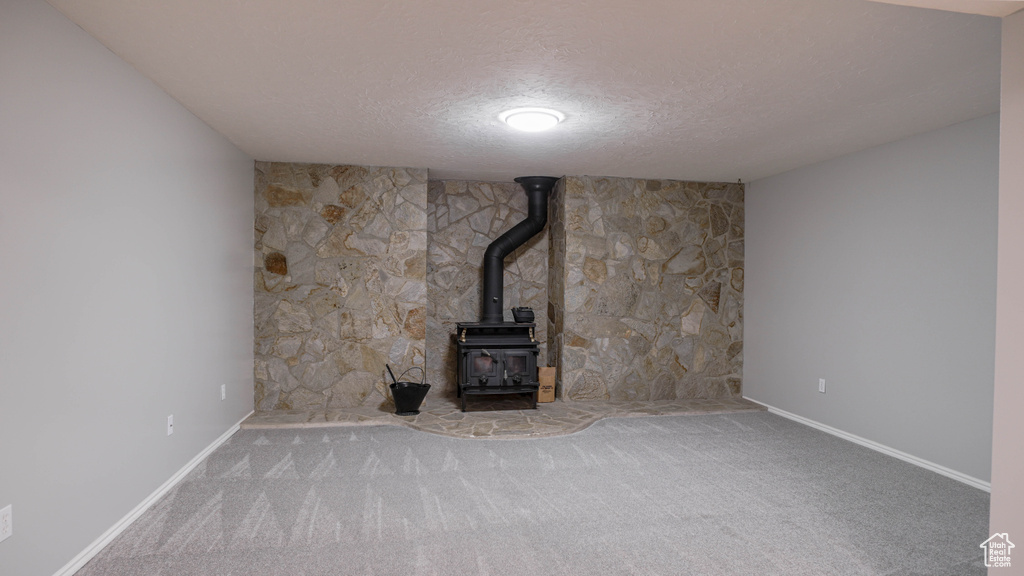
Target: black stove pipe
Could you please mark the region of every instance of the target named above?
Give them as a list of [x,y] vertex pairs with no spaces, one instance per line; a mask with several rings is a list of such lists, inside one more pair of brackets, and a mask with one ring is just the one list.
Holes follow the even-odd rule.
[[504,258],[532,237],[542,231],[546,224],[548,208],[548,196],[559,178],[536,176],[515,178],[515,182],[519,183],[524,189],[528,197],[528,216],[489,245],[485,251],[483,267],[484,278],[483,283],[483,310],[481,323],[503,323],[503,282]]

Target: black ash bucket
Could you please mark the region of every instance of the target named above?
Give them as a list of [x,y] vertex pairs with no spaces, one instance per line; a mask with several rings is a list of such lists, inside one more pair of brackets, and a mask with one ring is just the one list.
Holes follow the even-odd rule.
[[[419,415],[419,408],[431,385],[424,382],[425,376],[424,370],[418,366],[408,369],[396,379],[389,365],[385,365],[393,381],[390,388],[395,405],[397,415]],[[421,382],[405,381],[401,380],[409,371],[415,369],[421,371]]]

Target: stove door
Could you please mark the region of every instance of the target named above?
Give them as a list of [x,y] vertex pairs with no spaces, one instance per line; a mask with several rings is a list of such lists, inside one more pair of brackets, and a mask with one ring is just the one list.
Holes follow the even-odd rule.
[[496,386],[501,384],[500,373],[501,368],[500,355],[496,354],[492,356],[487,350],[478,349],[469,351],[468,356],[468,365],[467,384],[471,386],[484,386],[489,385]]
[[509,350],[504,353],[503,378],[504,384],[513,386],[532,383],[536,380],[535,359],[536,353],[530,350]]

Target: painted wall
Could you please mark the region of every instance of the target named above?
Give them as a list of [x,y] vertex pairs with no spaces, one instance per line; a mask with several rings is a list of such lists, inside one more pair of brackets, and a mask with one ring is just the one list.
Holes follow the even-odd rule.
[[[991,532],[1007,533],[1018,548],[1024,543],[1024,462],[1021,456],[1021,448],[1024,444],[1024,387],[1020,384],[1024,369],[1024,226],[1024,139],[1024,58],[1024,11],[1003,19],[1000,137],[999,214],[997,308],[995,359],[995,381],[992,472]],[[1013,559],[1014,573],[1024,573],[1024,554]],[[991,574],[1009,574],[1006,568],[992,568]]]
[[[428,197],[428,237],[427,274],[428,305],[427,322],[427,372],[431,387],[428,397],[454,396],[456,392],[456,346],[452,339],[458,322],[479,322],[482,310],[483,255],[488,245],[528,216],[527,194],[519,184],[460,181],[430,181]],[[533,307],[537,322],[536,336],[540,344],[539,365],[545,365],[547,358],[547,326],[543,319],[548,304],[547,265],[549,232],[546,228],[505,258],[503,296],[505,321],[512,321],[511,309],[520,306]]]
[[[42,0],[0,0],[0,273],[0,506],[13,504],[15,535],[0,544],[0,575],[46,575],[59,570],[252,409],[252,160]],[[175,434],[166,436],[166,416],[175,415]],[[228,400],[220,401],[220,385],[226,385]]]
[[255,399],[257,410],[288,409],[319,410],[366,405],[391,407],[385,364],[399,370],[425,364],[427,170],[419,169],[260,162],[256,164],[255,201]]
[[739,396],[742,382],[743,337],[744,186],[740,184],[568,176],[554,193],[553,205],[549,206],[550,234],[565,235],[551,242],[549,327],[555,341],[551,345],[553,364],[558,367],[557,394],[568,400],[654,400]]
[[[990,478],[995,292],[999,116],[991,115],[750,183],[747,190],[747,231],[744,396],[862,437],[981,480]],[[818,393],[818,378],[826,378],[826,394]]]

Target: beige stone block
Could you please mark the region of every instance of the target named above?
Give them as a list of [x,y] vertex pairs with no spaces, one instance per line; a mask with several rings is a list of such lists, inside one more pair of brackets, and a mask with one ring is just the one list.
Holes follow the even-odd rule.
[[312,219],[307,224],[302,234],[302,238],[310,247],[316,247],[324,238],[330,228],[328,224],[319,219]]
[[644,230],[648,236],[655,236],[664,231],[668,226],[667,220],[659,216],[652,216],[643,223]]
[[421,281],[402,278],[394,277],[388,279],[383,292],[394,301],[400,303],[410,303],[425,306],[427,301],[427,290],[425,282]]
[[371,346],[366,344],[362,344],[358,346],[358,352],[359,356],[355,357],[356,350],[352,350],[352,358],[350,358],[350,364],[355,370],[366,372],[373,374],[384,373],[388,358],[385,354]]
[[341,291],[335,288],[318,287],[311,291],[304,304],[307,309],[312,311],[315,318],[321,318],[343,307],[344,303],[344,297]]
[[281,409],[304,410],[324,410],[327,406],[327,396],[324,391],[313,391],[301,387],[284,394],[277,407]]
[[446,203],[448,210],[448,219],[451,224],[455,223],[471,214],[476,213],[480,208],[480,202],[473,197],[466,195],[455,195],[446,197]]
[[421,340],[425,338],[426,325],[425,321],[426,315],[425,307],[417,307],[409,311],[405,319],[403,328],[407,337],[414,340]]
[[359,236],[364,237],[373,237],[377,239],[386,239],[390,237],[395,229],[388,216],[381,214],[377,214],[363,227],[359,231]]
[[728,251],[729,267],[738,267],[743,266],[744,260],[744,240],[729,242]]
[[598,284],[603,284],[608,275],[607,266],[603,261],[588,257],[586,257],[583,269],[583,274],[590,280]]
[[341,312],[339,316],[339,324],[338,337],[344,339],[348,338],[360,340],[365,339],[372,329],[373,323],[373,318],[360,314],[355,314],[348,310]]
[[700,245],[689,245],[681,248],[667,260],[661,268],[662,272],[666,274],[696,275],[703,274],[706,269],[706,260],[703,249]]
[[264,380],[269,379],[269,373],[267,363],[265,360],[259,359],[255,359],[254,364],[254,377],[259,380]]
[[394,223],[395,229],[406,231],[425,230],[426,226],[426,213],[423,209],[411,202],[403,202],[396,206],[395,210],[392,216]]
[[288,187],[272,183],[267,186],[263,193],[264,197],[270,206],[274,207],[295,206],[302,206],[308,204],[311,197],[309,192]]
[[382,257],[386,255],[389,246],[384,242],[376,238],[366,237],[356,234],[348,234],[343,241],[344,247],[352,253],[368,256],[377,256]]
[[729,230],[729,221],[725,211],[721,206],[712,204],[709,208],[709,219],[712,237],[716,237],[724,235]]
[[565,177],[564,182],[565,198],[582,198],[586,196],[586,188],[583,179],[578,177]]
[[637,240],[637,253],[641,256],[649,260],[660,260],[668,257],[668,253],[653,239],[646,236],[640,236]]
[[721,295],[722,284],[717,281],[712,281],[705,284],[705,286],[698,292],[698,296],[704,301],[713,312],[718,313]]
[[289,392],[299,386],[300,382],[291,374],[287,361],[280,358],[268,358],[267,364],[269,375],[269,381],[273,383],[273,387],[284,392]]
[[668,374],[663,373],[654,378],[648,385],[650,390],[649,395],[650,401],[663,401],[676,399],[676,387],[674,379]]
[[284,251],[288,244],[288,240],[283,223],[279,219],[271,218],[266,232],[262,235],[261,242],[265,249],[280,251]]
[[481,235],[490,237],[496,211],[495,207],[491,206],[483,208],[479,211],[468,216],[468,224],[470,229]]
[[406,278],[423,281],[426,276],[426,259],[422,256],[418,255],[407,258],[403,262],[403,274]]
[[687,334],[698,335],[700,334],[706,306],[701,300],[693,300],[686,312],[680,318],[680,333],[685,335]]
[[282,276],[287,275],[288,271],[287,262],[285,255],[278,252],[272,252],[265,255],[263,261],[263,265],[266,271],[275,274]]
[[608,390],[601,374],[597,372],[589,370],[584,370],[578,374],[568,388],[568,397],[572,400],[579,401],[604,399],[608,399]]
[[332,204],[337,201],[340,191],[337,183],[334,178],[329,177],[329,169],[324,171],[324,175],[319,178],[319,182],[315,183],[316,189],[313,195],[313,200],[322,204]]
[[286,301],[281,301],[273,316],[274,320],[277,322],[279,331],[292,333],[305,332],[312,328],[312,318],[308,312],[300,305],[296,305]]
[[322,258],[330,258],[342,256],[350,253],[345,244],[347,237],[353,233],[351,231],[341,227],[335,227],[328,236],[326,240],[317,251],[317,255]]
[[378,215],[386,211],[372,198],[366,201],[361,207],[352,211],[348,224],[349,231],[358,233],[378,216]]
[[[353,184],[343,189],[339,194],[337,200],[340,205],[350,209],[355,209],[361,206],[366,201],[367,197],[362,185],[358,184]],[[340,189],[343,179],[338,180],[339,188]]]
[[744,268],[735,268],[730,271],[730,286],[738,292],[743,292],[744,284]]
[[375,388],[375,384],[381,380],[369,372],[353,371],[342,376],[341,380],[330,389],[329,396],[328,408],[339,408],[360,406]]
[[303,338],[296,336],[284,336],[276,339],[273,346],[272,354],[280,358],[287,358],[297,355],[303,343]]
[[295,210],[285,210],[281,216],[281,220],[284,227],[286,236],[289,241],[299,240],[309,216]]
[[424,257],[428,246],[428,234],[422,230],[409,230],[404,232],[408,235],[408,250],[422,253]]

